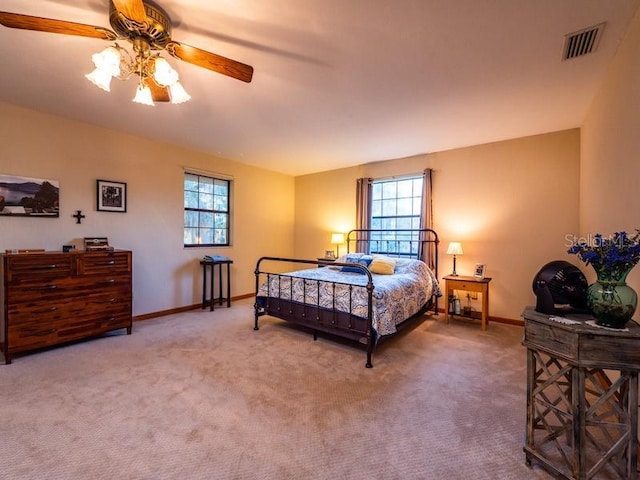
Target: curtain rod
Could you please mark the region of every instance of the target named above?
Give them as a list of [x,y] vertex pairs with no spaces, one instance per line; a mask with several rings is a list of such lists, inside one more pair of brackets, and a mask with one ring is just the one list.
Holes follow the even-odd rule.
[[235,176],[223,173],[204,170],[190,167],[186,166],[182,166],[182,168],[186,173],[199,174],[217,178],[233,180]]
[[424,177],[425,173],[421,171],[421,173],[408,174],[404,175],[392,176],[373,179],[371,181],[380,182],[407,179],[411,178]]

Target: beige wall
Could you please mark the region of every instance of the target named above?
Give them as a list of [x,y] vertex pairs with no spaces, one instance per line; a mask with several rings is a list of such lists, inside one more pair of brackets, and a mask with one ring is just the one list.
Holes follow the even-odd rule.
[[[435,227],[441,237],[440,276],[450,273],[452,259],[443,253],[449,240],[462,241],[465,253],[458,260],[459,273],[470,274],[475,263],[485,263],[492,280],[491,315],[518,319],[523,306],[535,302],[530,283],[538,268],[549,260],[560,258],[577,263],[576,258],[566,255],[566,235],[636,229],[640,199],[635,186],[640,173],[638,128],[640,124],[640,59],[634,49],[640,42],[640,13],[635,17],[580,131],[576,129],[292,178],[173,146],[161,144],[0,103],[0,173],[59,179],[61,187],[61,215],[59,219],[0,218],[0,249],[38,247],[54,249],[87,236],[108,236],[114,246],[134,250],[134,314],[141,314],[198,303],[200,292],[200,273],[197,262],[204,254],[217,253],[233,257],[233,295],[245,294],[254,291],[252,271],[257,258],[263,255],[315,258],[331,247],[329,240],[331,231],[346,231],[354,227],[356,178],[368,176],[377,178],[421,172],[426,167],[434,168]],[[225,249],[184,249],[181,242],[183,166],[231,175],[235,179],[233,247]],[[128,213],[124,214],[95,211],[95,180],[100,178],[128,182]],[[79,226],[71,216],[79,208],[88,216]],[[636,269],[628,280],[640,290],[640,269]]]
[[[600,233],[607,235],[613,232],[624,230],[631,232],[640,227],[640,194],[637,187],[640,177],[640,61],[637,48],[640,43],[640,9],[631,24],[602,85],[592,104],[582,128],[581,159],[580,227],[583,234]],[[640,293],[640,268],[635,268],[627,280]],[[593,272],[589,272],[591,281],[595,279]]]
[[[289,256],[293,253],[294,181],[292,177],[209,156],[202,153],[144,139],[0,103],[0,173],[59,180],[61,209],[59,218],[0,218],[0,251],[9,248],[43,248],[60,251],[62,245],[73,242],[81,246],[83,237],[107,236],[113,246],[134,251],[134,316],[198,303],[201,299],[201,271],[198,262],[205,254],[220,254],[232,257],[232,296],[255,292],[253,272],[256,260],[263,255]],[[233,177],[233,219],[232,246],[227,248],[184,248],[182,244],[183,204],[183,166]],[[127,182],[127,213],[96,212],[96,178]],[[82,210],[86,217],[79,226],[72,216],[76,210]]]
[[296,177],[295,255],[311,259],[322,255],[325,249],[331,248],[329,241],[331,231],[346,231],[355,225],[355,184],[358,177],[381,178],[421,172],[426,168],[434,168],[434,226],[441,238],[440,259],[440,276],[451,273],[452,259],[444,254],[448,241],[461,241],[465,254],[458,258],[458,273],[471,276],[475,263],[487,263],[487,275],[493,278],[491,285],[491,316],[518,319],[524,307],[536,301],[531,289],[532,278],[542,265],[554,259],[573,260],[566,255],[565,236],[578,232],[579,164],[579,129],[565,131],[402,159],[369,164],[358,167]]

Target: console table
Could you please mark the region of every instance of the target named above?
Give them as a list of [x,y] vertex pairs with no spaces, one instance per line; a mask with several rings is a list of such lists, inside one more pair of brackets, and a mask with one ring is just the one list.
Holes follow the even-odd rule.
[[638,385],[638,372],[640,368],[640,326],[631,320],[623,331],[596,327],[589,315],[567,315],[559,317],[538,313],[531,307],[527,307],[523,314],[525,325],[523,344],[527,349],[527,416],[525,452],[527,465],[535,461],[557,478],[583,480],[595,478],[609,478],[631,480],[637,479]]
[[[202,310],[209,306],[210,311],[214,311],[214,306],[217,302],[221,306],[225,300],[229,308],[231,304],[230,285],[230,265],[234,262],[226,257],[211,257],[213,258],[200,261],[203,271],[202,300]],[[226,296],[223,296],[223,267],[226,266]],[[217,266],[218,272],[218,296],[215,298],[215,272]],[[208,299],[207,297],[207,271],[209,271],[209,280]]]

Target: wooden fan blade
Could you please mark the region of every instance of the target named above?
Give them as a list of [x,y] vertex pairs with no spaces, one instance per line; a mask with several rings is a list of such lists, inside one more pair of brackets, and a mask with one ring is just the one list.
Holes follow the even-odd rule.
[[108,29],[101,27],[65,21],[5,12],[0,12],[0,24],[12,28],[22,29],[79,36],[97,38],[107,40],[114,40],[118,37],[114,32]]
[[153,81],[149,76],[144,79],[144,84],[150,88],[153,101],[156,102],[170,102],[170,97],[168,88],[160,86]]
[[144,5],[142,0],[112,0],[112,2],[117,11],[124,15],[128,19],[141,24],[147,22],[147,15],[145,10]]
[[177,42],[171,40],[166,48],[169,53],[175,57],[187,62],[231,77],[248,83],[251,82],[253,74],[253,67],[191,46]]

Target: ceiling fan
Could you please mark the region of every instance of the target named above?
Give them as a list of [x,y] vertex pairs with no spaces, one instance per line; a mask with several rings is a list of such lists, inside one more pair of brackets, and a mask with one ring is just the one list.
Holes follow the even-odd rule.
[[6,27],[95,38],[111,41],[126,40],[131,43],[134,55],[130,54],[116,43],[91,57],[97,69],[85,76],[95,84],[106,91],[110,91],[110,80],[114,77],[125,80],[134,75],[140,77],[135,102],[153,105],[153,101],[180,103],[190,98],[178,81],[178,74],[160,54],[163,50],[178,59],[248,83],[252,80],[253,68],[249,65],[172,40],[171,36],[172,22],[166,11],[152,0],[109,0],[109,21],[113,31],[107,28],[66,21],[0,11],[0,23]]

